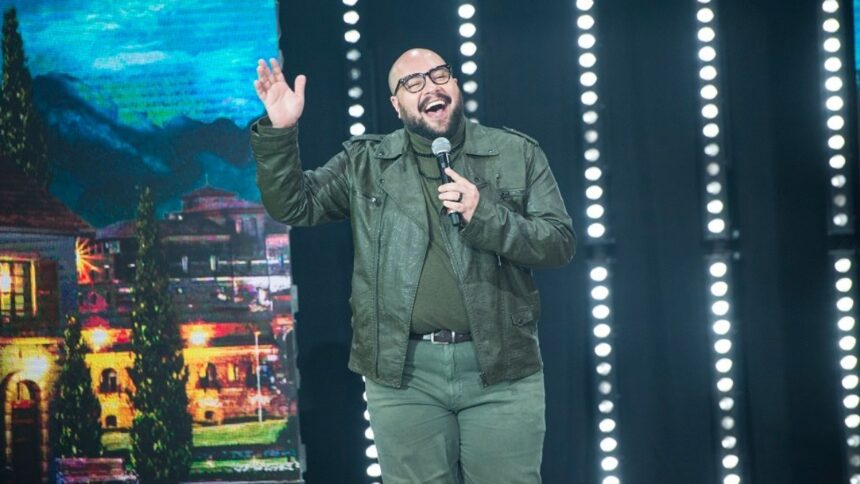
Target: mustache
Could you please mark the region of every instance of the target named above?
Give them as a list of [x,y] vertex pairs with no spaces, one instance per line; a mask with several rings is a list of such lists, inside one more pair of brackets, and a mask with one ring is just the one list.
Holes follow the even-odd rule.
[[429,103],[439,99],[443,100],[447,104],[451,104],[452,98],[444,93],[440,93],[433,97],[425,98],[420,102],[418,107],[420,111],[424,111],[424,109]]

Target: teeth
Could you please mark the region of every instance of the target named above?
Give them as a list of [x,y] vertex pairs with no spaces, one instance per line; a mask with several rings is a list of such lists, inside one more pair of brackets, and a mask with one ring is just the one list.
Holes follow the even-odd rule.
[[434,107],[438,105],[444,105],[444,102],[441,100],[437,100],[430,103],[425,107],[425,111],[428,111]]

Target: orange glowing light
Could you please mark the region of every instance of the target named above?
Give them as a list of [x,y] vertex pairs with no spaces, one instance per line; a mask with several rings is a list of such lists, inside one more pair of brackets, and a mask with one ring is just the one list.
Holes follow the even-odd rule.
[[205,346],[208,341],[210,337],[210,333],[205,327],[198,326],[191,329],[189,339],[189,343],[194,346]]
[[27,356],[24,361],[24,375],[28,378],[36,381],[40,381],[47,371],[49,367],[48,359],[42,355]]
[[93,262],[95,258],[92,247],[87,239],[77,238],[75,244],[76,262],[76,266],[79,284],[88,284],[92,283],[91,271],[99,272],[99,268]]
[[0,264],[0,292],[11,292],[11,283],[12,281],[10,271],[10,266],[7,264]]
[[205,408],[217,408],[222,406],[220,401],[216,398],[212,397],[202,397],[197,400],[198,405]]
[[99,351],[110,344],[110,334],[106,329],[102,328],[96,328],[89,331],[89,339],[94,351]]

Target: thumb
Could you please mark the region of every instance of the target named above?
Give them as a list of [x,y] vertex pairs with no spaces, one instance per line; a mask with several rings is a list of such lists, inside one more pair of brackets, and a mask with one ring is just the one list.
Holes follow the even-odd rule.
[[299,97],[304,98],[305,90],[306,83],[307,79],[305,75],[297,75],[294,85],[295,89],[294,90]]

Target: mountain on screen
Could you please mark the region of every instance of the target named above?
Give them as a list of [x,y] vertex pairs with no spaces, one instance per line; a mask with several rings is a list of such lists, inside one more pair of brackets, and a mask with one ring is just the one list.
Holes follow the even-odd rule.
[[156,190],[159,212],[179,209],[181,195],[207,184],[235,192],[242,198],[255,201],[260,198],[254,182],[255,168],[249,149],[249,136],[247,128],[238,126],[231,120],[220,118],[208,124],[180,116],[158,126],[145,119],[120,121],[117,108],[111,100],[72,76],[61,74],[48,74],[34,78],[34,99],[47,126],[49,150],[53,172],[52,192],[92,225],[100,227],[135,215],[140,187],[147,185]]

